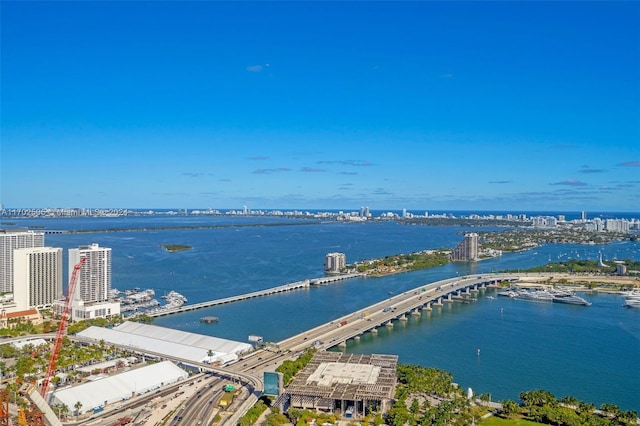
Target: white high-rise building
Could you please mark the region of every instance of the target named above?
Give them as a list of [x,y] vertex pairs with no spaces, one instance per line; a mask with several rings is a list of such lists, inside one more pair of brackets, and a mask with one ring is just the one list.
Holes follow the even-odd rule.
[[[71,299],[71,319],[75,321],[103,317],[108,317],[120,314],[120,303],[116,301],[108,301],[109,291],[111,287],[111,249],[102,247],[97,244],[92,244],[87,246],[81,246],[77,249],[69,249],[69,276],[72,276],[74,267],[83,258],[87,259],[78,273],[76,287]],[[60,309],[64,306],[63,301],[59,301],[56,308]]]
[[69,250],[69,276],[71,277],[75,265],[78,264],[83,256],[87,258],[79,272],[75,290],[72,300],[80,300],[86,303],[107,301],[111,284],[111,248],[100,247],[96,243]]
[[54,302],[62,296],[63,288],[63,265],[62,248],[44,247],[36,247],[32,248],[14,249],[14,301],[19,312],[35,308],[44,308],[52,306]]
[[14,250],[23,248],[44,247],[44,232],[35,232],[24,229],[18,229],[10,230],[0,229],[0,293],[8,293],[13,292],[14,286],[13,282],[14,278]]
[[339,253],[336,252],[332,253],[327,253],[325,260],[325,273],[340,273],[346,266],[346,255],[343,253]]

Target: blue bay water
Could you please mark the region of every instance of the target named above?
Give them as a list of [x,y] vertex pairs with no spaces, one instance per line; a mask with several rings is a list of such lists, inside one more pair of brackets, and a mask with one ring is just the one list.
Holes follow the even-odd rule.
[[[640,410],[637,394],[640,378],[640,310],[621,308],[622,298],[614,295],[582,295],[594,304],[589,307],[570,306],[486,298],[492,291],[487,289],[474,304],[453,304],[396,324],[392,330],[381,329],[377,336],[365,335],[360,342],[348,342],[348,352],[399,354],[400,362],[436,367],[452,372],[455,380],[464,388],[472,387],[476,393],[491,393],[492,400],[517,399],[519,392],[537,388],[549,390],[558,396],[571,395],[594,404],[613,403],[624,409]],[[453,248],[462,238],[460,233],[488,228],[406,226],[392,222],[356,224],[303,222],[301,226],[241,226],[251,224],[292,224],[292,219],[229,217],[162,217],[151,217],[11,220],[19,226],[44,225],[48,229],[96,229],[206,225],[224,225],[229,227],[215,229],[173,230],[47,235],[44,242],[49,246],[64,247],[66,263],[67,249],[90,243],[112,248],[113,287],[123,290],[137,287],[155,289],[157,297],[172,290],[182,293],[192,303],[244,293],[323,275],[325,253],[336,251],[345,253],[348,262],[433,248]],[[626,242],[600,246],[550,245],[481,262],[452,264],[437,268],[379,278],[353,279],[326,286],[261,298],[157,319],[155,324],[242,341],[252,334],[258,334],[268,341],[278,341],[404,291],[441,279],[455,276],[529,267],[568,258],[597,259],[601,252],[605,260],[631,258],[638,260],[639,244]],[[189,244],[193,249],[170,254],[161,248],[161,244]],[[213,314],[221,319],[218,324],[201,324],[198,318]]]

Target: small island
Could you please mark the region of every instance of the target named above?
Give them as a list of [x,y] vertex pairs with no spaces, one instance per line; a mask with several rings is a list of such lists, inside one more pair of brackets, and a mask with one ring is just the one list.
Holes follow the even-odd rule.
[[174,244],[164,244],[160,246],[163,248],[167,251],[171,253],[188,250],[192,248],[193,247],[188,245]]

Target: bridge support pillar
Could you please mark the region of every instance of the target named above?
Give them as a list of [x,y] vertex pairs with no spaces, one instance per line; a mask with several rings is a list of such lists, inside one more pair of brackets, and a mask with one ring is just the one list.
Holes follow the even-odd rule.
[[423,308],[423,310],[430,311],[432,310],[432,303],[430,302],[426,304]]
[[434,306],[443,306],[443,298],[441,297],[439,297],[434,304]]
[[393,324],[392,321],[390,321],[386,323],[385,326],[391,328],[393,328]]
[[357,343],[358,342],[360,341],[360,336],[358,335],[359,336],[355,336],[354,339]]
[[373,334],[377,334],[378,332],[377,328],[374,328],[369,331]]
[[421,316],[421,313],[419,308],[417,308],[411,312],[411,315],[416,316]]
[[407,318],[405,314],[404,314],[398,319],[401,321],[407,321]]
[[445,300],[444,298],[444,302],[452,303],[453,302],[452,295],[453,294],[449,293],[446,298]]
[[346,341],[343,341],[339,343],[338,346],[342,348],[344,348],[348,345],[346,345]]

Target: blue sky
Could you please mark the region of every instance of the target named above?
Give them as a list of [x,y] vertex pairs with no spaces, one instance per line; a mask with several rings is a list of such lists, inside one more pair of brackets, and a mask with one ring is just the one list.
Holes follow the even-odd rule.
[[640,2],[17,2],[1,2],[1,100],[0,201],[6,207],[242,208],[358,209],[361,205],[379,209],[543,211],[547,210],[640,211]]

